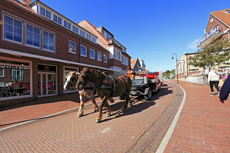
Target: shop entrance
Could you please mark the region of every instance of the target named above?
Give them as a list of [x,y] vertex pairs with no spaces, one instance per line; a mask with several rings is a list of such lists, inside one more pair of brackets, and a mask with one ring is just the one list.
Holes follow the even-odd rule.
[[[56,72],[46,72],[42,71],[44,72],[38,72],[38,95],[39,97],[43,96],[56,95],[57,93],[57,89],[56,82],[57,84],[56,77]],[[44,66],[46,67],[48,66]],[[49,65],[48,67],[50,67]],[[47,69],[49,68],[45,68]],[[56,70],[56,67],[55,68]]]

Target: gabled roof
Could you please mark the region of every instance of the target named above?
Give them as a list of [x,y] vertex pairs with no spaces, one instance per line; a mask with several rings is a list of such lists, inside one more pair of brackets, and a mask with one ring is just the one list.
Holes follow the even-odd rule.
[[219,20],[223,22],[226,26],[230,27],[230,11],[229,13],[225,11],[230,10],[230,8],[227,9],[219,10],[220,11],[216,11],[209,13],[211,14]]
[[138,59],[134,59],[132,60],[131,61],[131,68],[132,70],[134,66],[137,60]]

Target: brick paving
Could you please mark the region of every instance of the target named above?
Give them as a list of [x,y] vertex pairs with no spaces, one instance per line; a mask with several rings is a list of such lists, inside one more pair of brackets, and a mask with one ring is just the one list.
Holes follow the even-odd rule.
[[[218,100],[218,95],[210,96],[210,91],[209,86],[205,85],[198,85],[190,83],[180,81],[179,84],[186,92],[186,99],[184,105],[177,123],[172,135],[164,152],[167,153],[188,153],[192,152],[197,153],[230,153],[230,98],[223,104]],[[177,83],[173,79],[172,82]]]
[[[65,97],[61,96],[56,99],[52,97],[36,101],[37,102],[22,106],[17,106],[10,109],[1,110],[0,115],[0,126],[1,128],[5,127],[33,119],[39,118],[60,111],[72,108],[76,108],[61,114],[40,119],[21,125],[6,129],[0,131],[0,152],[82,152],[88,152],[86,153],[95,152],[126,152],[144,135],[145,131],[150,130],[156,120],[167,111],[164,111],[169,107],[176,96],[176,86],[166,82],[161,91],[154,94],[152,100],[147,102],[142,99],[134,99],[133,107],[129,108],[126,112],[122,113],[121,109],[125,102],[118,99],[111,105],[112,113],[111,117],[106,118],[104,113],[103,120],[100,124],[95,122],[97,113],[93,113],[93,105],[86,106],[84,110],[84,116],[80,118],[77,118],[77,107],[79,104],[74,94],[69,94]],[[172,116],[169,112],[168,117]],[[154,146],[151,143],[150,141],[150,146]]]

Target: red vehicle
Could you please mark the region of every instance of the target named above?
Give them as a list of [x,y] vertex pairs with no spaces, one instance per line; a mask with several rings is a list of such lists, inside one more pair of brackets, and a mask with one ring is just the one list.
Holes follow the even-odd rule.
[[126,75],[130,77],[132,79],[132,83],[131,94],[133,96],[137,96],[144,95],[144,98],[147,100],[151,100],[153,91],[154,92],[157,92],[161,87],[163,84],[162,76],[162,72],[157,72],[141,71],[137,71],[135,72],[129,71]]

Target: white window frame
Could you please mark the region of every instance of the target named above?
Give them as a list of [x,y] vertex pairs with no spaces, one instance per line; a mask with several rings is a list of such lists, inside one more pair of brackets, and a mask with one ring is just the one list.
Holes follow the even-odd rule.
[[[72,26],[72,31],[75,33],[79,34],[79,28],[73,25]],[[75,29],[75,30],[74,31],[74,29]]]
[[96,43],[96,38],[92,36],[92,42]]
[[[76,44],[75,42],[69,40],[68,43],[68,52],[71,53],[76,54]],[[75,46],[73,46],[73,47],[75,51],[71,51],[70,48],[70,44],[74,44]]]
[[[23,44],[24,37],[22,36],[24,36],[24,32],[23,25],[24,25],[23,21],[9,15],[4,14],[3,16],[3,20],[5,20],[4,16],[6,16],[13,19],[13,20],[17,20],[17,21],[21,22],[21,41],[17,41],[13,39],[11,39],[5,38],[5,24],[7,24],[6,21],[2,21],[4,22],[3,27],[3,39],[9,41],[20,44]],[[12,24],[13,28],[12,34],[13,32],[13,38],[14,36],[15,35],[16,35],[14,31],[14,25],[13,26]]]
[[[103,58],[104,63],[107,63],[108,59],[106,53],[105,55],[104,53]],[[105,61],[105,59],[106,59],[106,60]]]
[[[54,52],[55,51],[55,34],[45,30],[42,31],[42,43],[43,45],[42,45],[42,48],[43,50],[51,51],[51,52]],[[52,34],[53,35],[53,50],[50,50],[49,48],[48,49],[44,48],[44,32],[47,32],[48,34]],[[49,45],[49,40],[48,40],[48,45]],[[49,38],[48,38],[49,39]]]
[[[67,22],[69,21],[64,20],[64,27],[70,30],[71,30],[71,23]],[[65,24],[66,22],[66,26]]]
[[[90,50],[90,59],[95,59],[95,54],[95,50],[91,49]],[[93,55],[94,57],[91,57],[91,51],[93,51]]]
[[[61,25],[62,25],[62,17],[61,19],[58,15],[54,14],[53,15],[53,21],[58,24]],[[54,20],[54,16],[58,17],[57,18],[57,21]],[[60,19],[60,24],[59,22]]]
[[3,74],[1,75],[0,76],[1,77],[5,77],[4,69],[2,68],[0,68],[0,72],[2,69]]
[[19,73],[20,77],[18,79],[16,74],[14,80],[13,78],[10,78],[11,81],[15,81],[15,79],[18,81],[23,81],[23,71],[20,69],[13,69],[11,70],[12,76],[13,77],[14,72],[17,72],[15,73],[19,72],[20,74]]
[[84,37],[85,37],[85,31],[84,31],[80,29],[80,35]]
[[[81,44],[80,51],[80,55],[86,57],[87,57],[87,47],[82,45]],[[85,54],[86,55],[82,54],[81,50],[82,52],[81,48],[84,47],[85,49]]]
[[[102,55],[99,51],[97,54],[97,59],[98,61],[102,61]],[[100,57],[100,59],[98,58]],[[100,56],[99,55],[100,53]]]
[[[28,46],[38,48],[42,47],[41,46],[41,29],[30,24],[26,24],[26,31],[25,29],[26,33],[26,40],[25,44]],[[39,31],[39,46],[31,45],[32,44],[27,44],[27,37],[28,39],[27,32],[27,25],[34,27],[32,28],[37,28]],[[34,35],[34,33],[32,34]],[[34,36],[32,37],[34,38]],[[32,40],[34,41],[34,39]]]

